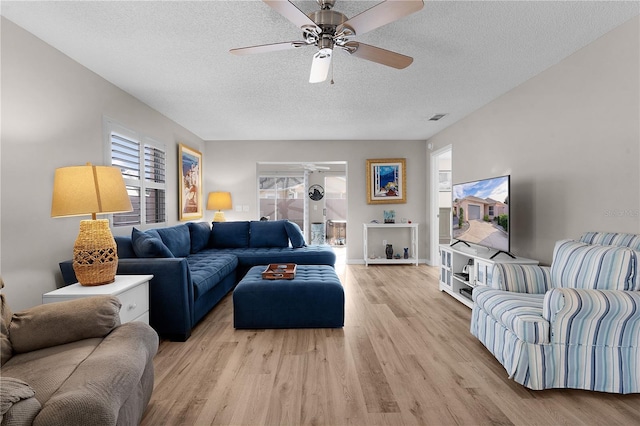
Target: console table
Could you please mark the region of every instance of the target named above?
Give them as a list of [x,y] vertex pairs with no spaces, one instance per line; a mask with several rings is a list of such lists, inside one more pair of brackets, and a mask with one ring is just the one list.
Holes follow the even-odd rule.
[[[363,248],[365,265],[374,264],[413,264],[418,265],[418,248],[419,238],[418,231],[419,223],[396,223],[392,224],[378,223],[363,223]],[[368,245],[370,238],[370,232],[373,236],[377,231],[385,230],[383,229],[392,230],[394,234],[401,238],[400,233],[405,232],[404,238],[406,241],[406,234],[409,234],[410,243],[408,244],[409,252],[409,258],[387,259],[384,255],[384,247],[381,240],[370,240],[375,244],[380,244],[380,249],[381,257],[370,258]],[[394,246],[394,250],[401,253],[404,246]],[[392,245],[395,241],[388,240]]]

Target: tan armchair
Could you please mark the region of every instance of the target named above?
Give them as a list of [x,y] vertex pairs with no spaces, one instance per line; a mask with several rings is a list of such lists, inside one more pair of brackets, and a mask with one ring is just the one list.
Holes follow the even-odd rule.
[[113,296],[102,296],[42,305],[14,313],[6,305],[4,295],[0,295],[2,311],[0,342],[1,351],[0,418],[2,425],[130,425],[139,424],[152,393],[154,377],[152,360],[158,349],[158,336],[152,328],[140,322],[120,324],[119,314],[120,302]]

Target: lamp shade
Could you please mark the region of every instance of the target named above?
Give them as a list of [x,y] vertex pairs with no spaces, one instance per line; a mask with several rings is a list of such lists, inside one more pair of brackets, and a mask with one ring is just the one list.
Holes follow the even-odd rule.
[[51,212],[52,217],[91,215],[92,220],[81,220],[80,231],[74,245],[73,269],[80,284],[90,286],[106,284],[114,281],[118,264],[117,247],[109,227],[109,221],[105,219],[96,220],[96,215],[131,211],[132,207],[120,169],[116,167],[106,166],[94,166],[89,163],[84,166],[73,166],[56,169],[54,177],[54,185]]
[[53,217],[89,215],[104,214],[132,211],[132,207],[120,169],[112,166],[94,166],[88,163],[84,166],[74,166],[59,168],[55,170],[51,215]]
[[232,209],[232,203],[231,196],[230,192],[210,192],[208,196],[207,206],[207,210],[228,210]]

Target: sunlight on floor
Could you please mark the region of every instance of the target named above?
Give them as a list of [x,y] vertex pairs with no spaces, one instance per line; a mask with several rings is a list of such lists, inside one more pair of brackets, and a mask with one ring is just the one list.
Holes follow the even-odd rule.
[[346,246],[332,246],[333,249],[336,255],[336,262],[335,267],[337,275],[341,275],[344,273],[346,265]]

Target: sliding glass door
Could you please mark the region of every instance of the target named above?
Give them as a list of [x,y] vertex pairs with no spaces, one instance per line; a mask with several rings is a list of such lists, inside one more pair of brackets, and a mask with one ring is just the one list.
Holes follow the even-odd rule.
[[305,210],[305,181],[304,176],[259,176],[259,201],[260,217],[270,220],[274,220],[287,219],[298,224],[304,230]]

